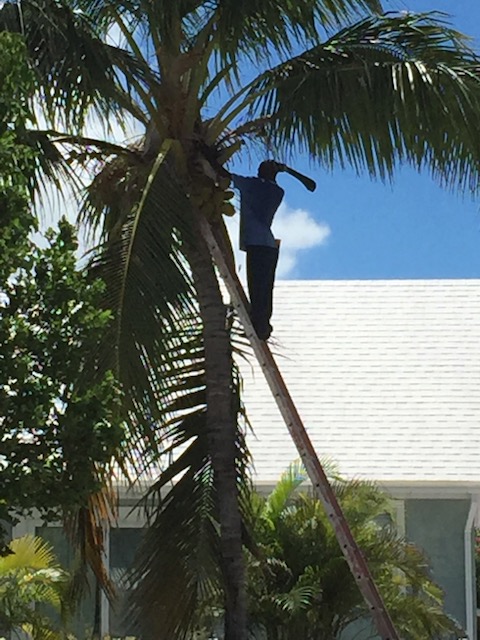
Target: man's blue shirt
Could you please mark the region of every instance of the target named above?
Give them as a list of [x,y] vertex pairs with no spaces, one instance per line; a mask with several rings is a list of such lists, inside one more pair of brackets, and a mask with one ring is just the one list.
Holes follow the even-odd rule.
[[240,218],[240,249],[245,250],[248,245],[260,245],[272,247],[276,246],[274,237],[270,228],[275,214],[284,196],[284,191],[276,182],[256,177],[244,177],[232,173],[233,186],[240,190],[241,195]]

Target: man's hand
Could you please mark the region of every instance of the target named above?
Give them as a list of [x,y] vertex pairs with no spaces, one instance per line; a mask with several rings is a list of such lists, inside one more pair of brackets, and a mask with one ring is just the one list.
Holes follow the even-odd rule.
[[200,146],[201,151],[205,159],[208,163],[215,173],[217,177],[231,179],[231,173],[226,170],[217,160],[217,151],[202,142]]

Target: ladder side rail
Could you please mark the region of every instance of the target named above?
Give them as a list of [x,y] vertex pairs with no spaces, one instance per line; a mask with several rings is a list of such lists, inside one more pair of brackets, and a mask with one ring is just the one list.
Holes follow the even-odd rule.
[[226,258],[227,248],[223,235],[225,228],[218,227],[213,231],[208,221],[204,217],[201,221],[201,230],[213,258],[226,285],[235,307],[287,427],[308,473],[313,489],[321,501],[332,524],[338,542],[373,618],[377,631],[383,640],[401,640],[395,628],[374,581],[362,551],[357,544],[321,464],[282,376],[266,342],[259,340],[251,322],[248,310],[248,301],[242,286],[233,268],[233,261]]

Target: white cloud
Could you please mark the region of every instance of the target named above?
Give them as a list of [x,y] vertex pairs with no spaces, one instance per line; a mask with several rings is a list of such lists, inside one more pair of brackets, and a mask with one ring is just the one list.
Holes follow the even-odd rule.
[[299,258],[299,252],[315,248],[326,244],[331,233],[330,227],[325,222],[317,222],[309,211],[302,209],[291,209],[283,202],[277,213],[272,227],[275,237],[281,238],[281,244],[279,262],[277,269],[277,278],[283,278],[294,277]]
[[[277,277],[283,279],[295,276],[295,270],[299,260],[299,252],[309,250],[326,244],[331,233],[330,227],[326,223],[316,221],[311,212],[304,209],[293,209],[283,202],[277,213],[272,227],[275,237],[281,238],[281,245],[279,261],[277,269]],[[246,280],[245,253],[238,250],[239,222],[239,216],[227,219],[227,225],[234,248],[237,269],[243,282]]]
[[313,218],[311,213],[303,209],[290,209],[287,204],[282,204],[279,209],[274,220],[273,227],[274,235],[282,239],[282,246],[294,251],[311,248],[325,244],[326,241],[330,234],[330,229],[327,224],[318,222]]

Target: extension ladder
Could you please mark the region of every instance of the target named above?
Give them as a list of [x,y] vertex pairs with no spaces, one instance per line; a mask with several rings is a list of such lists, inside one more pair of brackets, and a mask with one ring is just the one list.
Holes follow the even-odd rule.
[[212,257],[227,288],[233,305],[239,317],[259,363],[307,472],[315,492],[321,501],[332,524],[336,537],[365,602],[369,608],[376,629],[382,640],[401,640],[386,609],[361,550],[358,546],[327,478],[277,365],[266,342],[259,340],[250,320],[246,295],[236,273],[228,241],[223,223],[212,226],[202,215],[201,220],[201,230]]

